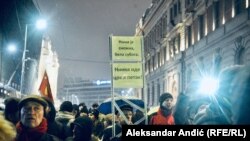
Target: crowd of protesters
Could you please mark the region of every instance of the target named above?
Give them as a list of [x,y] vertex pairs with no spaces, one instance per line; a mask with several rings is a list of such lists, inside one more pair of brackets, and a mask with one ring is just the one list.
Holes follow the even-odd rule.
[[[5,100],[5,108],[0,115],[1,126],[0,127],[0,140],[13,141],[100,141],[121,140],[121,126],[124,124],[132,124],[133,108],[128,105],[124,105],[120,107],[121,110],[128,119],[130,123],[126,123],[124,119],[119,117],[118,111],[116,111],[116,120],[115,125],[117,130],[116,131],[117,136],[113,138],[112,131],[112,121],[113,117],[112,114],[104,115],[98,111],[98,103],[94,103],[90,109],[83,103],[78,104],[80,105],[73,104],[69,101],[63,101],[60,106],[59,110],[57,111],[53,102],[49,98],[38,95],[31,94],[21,99],[10,97]],[[2,137],[1,134],[5,134]]]
[[[80,105],[73,104],[69,101],[64,101],[62,102],[58,111],[56,109],[53,102],[48,98],[37,95],[28,95],[21,99],[13,98],[13,97],[5,99],[5,108],[0,115],[0,140],[11,141],[112,141],[121,140],[121,133],[122,125],[144,124],[155,125],[201,125],[250,124],[250,107],[249,109],[250,97],[249,93],[250,85],[250,66],[238,66],[226,67],[219,75],[219,86],[216,92],[211,95],[203,95],[197,91],[198,89],[198,81],[193,81],[187,86],[186,90],[178,95],[176,105],[173,104],[173,98],[172,94],[167,92],[160,95],[159,102],[159,108],[154,114],[148,115],[148,123],[146,123],[144,118],[141,122],[137,122],[145,116],[142,111],[134,109],[131,105],[121,105],[120,110],[115,110],[115,115],[110,114],[104,115],[98,110],[98,104],[94,103],[90,109],[83,103],[78,104]],[[112,129],[115,125],[115,136],[112,135]],[[113,125],[113,119],[115,120]]]

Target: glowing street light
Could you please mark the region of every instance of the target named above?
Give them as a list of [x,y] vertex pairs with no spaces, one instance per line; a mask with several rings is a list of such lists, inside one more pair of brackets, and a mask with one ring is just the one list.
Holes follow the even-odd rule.
[[[22,66],[21,75],[20,90],[21,94],[25,93],[24,92],[24,82],[25,70],[26,54],[27,48],[26,50],[27,46],[27,38],[28,28],[30,25],[34,25],[32,24],[27,24],[25,25],[25,29],[24,44],[24,48],[22,58]],[[43,19],[39,19],[36,23],[37,30],[38,29],[45,29],[47,25],[45,20]]]
[[40,30],[42,30],[46,28],[47,27],[47,23],[46,20],[42,19],[38,19],[40,20],[37,20],[36,24],[36,28]]
[[15,53],[17,50],[15,44],[9,44],[7,48],[8,50],[8,52],[13,53]]

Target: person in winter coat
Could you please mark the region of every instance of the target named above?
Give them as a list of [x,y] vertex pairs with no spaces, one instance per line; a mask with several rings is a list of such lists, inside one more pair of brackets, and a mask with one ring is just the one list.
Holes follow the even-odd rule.
[[15,127],[13,127],[11,122],[5,119],[1,113],[0,115],[0,124],[1,122],[0,127],[0,141],[15,141],[16,133]]
[[48,124],[48,128],[47,133],[48,133],[57,137],[63,140],[66,138],[64,133],[64,129],[62,124],[59,122],[55,120],[56,112],[56,111],[55,107],[53,103],[50,99],[46,97],[41,97],[48,103],[48,107],[46,112],[46,116],[45,116],[47,120]]
[[182,92],[178,95],[176,105],[174,109],[173,116],[174,114],[175,124],[180,125],[186,124],[187,111],[187,107],[189,102],[189,96]]
[[173,96],[169,93],[163,93],[160,97],[159,99],[160,105],[158,112],[152,115],[152,117],[150,119],[149,125],[174,125],[175,123],[174,118],[172,114],[173,102]]
[[5,119],[6,119],[11,122],[15,125],[16,125],[16,124],[19,120],[19,115],[18,104],[20,100],[19,98],[9,97],[10,98],[6,98],[4,102],[5,106],[4,113]]
[[54,136],[47,133],[48,126],[47,119],[44,117],[46,113],[47,103],[43,98],[37,95],[29,95],[25,97],[19,102],[18,107],[20,111],[20,120],[17,124],[16,126],[17,132],[17,136],[16,140],[19,141],[60,141],[60,139]]
[[250,125],[250,109],[249,105],[250,101],[250,94],[249,96],[250,90],[250,66],[249,64],[245,66],[236,74],[236,75],[231,86],[230,92],[231,90],[232,94],[230,98],[231,101],[233,106],[232,107],[232,124],[237,125]]
[[93,122],[93,134],[99,138],[101,138],[103,134],[104,126],[103,122],[100,120],[99,115],[99,111],[96,109],[92,109],[89,114],[89,116]]
[[61,105],[60,106],[59,112],[57,112],[55,119],[55,120],[59,122],[63,125],[64,139],[66,139],[68,137],[72,136],[73,134],[72,130],[70,126],[71,124],[75,119],[75,117],[73,113],[73,106],[72,102],[68,101],[63,101]]
[[97,141],[99,140],[98,137],[94,136],[93,133],[93,121],[87,116],[80,116],[74,120],[75,121],[71,123],[71,125],[73,128],[73,135],[72,137],[68,137],[65,141]]
[[[123,105],[121,105],[120,108],[125,117],[124,118],[121,116],[120,114],[119,116],[120,124],[123,125],[133,125],[132,119],[133,117],[133,107],[127,104]],[[124,119],[125,118],[127,118],[128,122],[128,124],[125,119]]]
[[250,89],[250,66],[249,64],[247,65],[235,65],[227,68],[223,71],[224,77],[224,82],[227,82],[227,85],[223,85],[223,88],[221,93],[218,94],[222,95],[223,93],[223,98],[229,101],[231,105],[228,109],[230,109],[231,113],[225,115],[230,115],[227,117],[230,117],[232,121],[232,124],[237,125],[249,125],[250,123],[250,108],[248,108],[250,104],[250,95],[249,97]]

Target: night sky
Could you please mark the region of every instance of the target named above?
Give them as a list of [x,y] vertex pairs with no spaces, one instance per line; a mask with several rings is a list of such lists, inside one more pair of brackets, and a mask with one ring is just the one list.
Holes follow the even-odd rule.
[[151,0],[35,0],[35,3],[43,15],[47,19],[49,26],[48,24],[47,34],[52,38],[52,49],[58,53],[60,67],[59,69],[58,88],[61,88],[65,77],[81,77],[84,79],[111,79],[109,49],[109,35],[113,34],[115,36],[133,36],[135,32],[135,27],[139,20],[143,15],[146,10],[151,4]]

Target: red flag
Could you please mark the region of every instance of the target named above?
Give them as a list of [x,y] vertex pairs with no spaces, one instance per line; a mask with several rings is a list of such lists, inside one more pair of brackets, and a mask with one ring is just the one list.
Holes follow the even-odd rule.
[[48,76],[46,70],[45,71],[45,72],[39,88],[39,90],[42,96],[44,96],[48,98],[54,103],[53,97],[50,85]]

